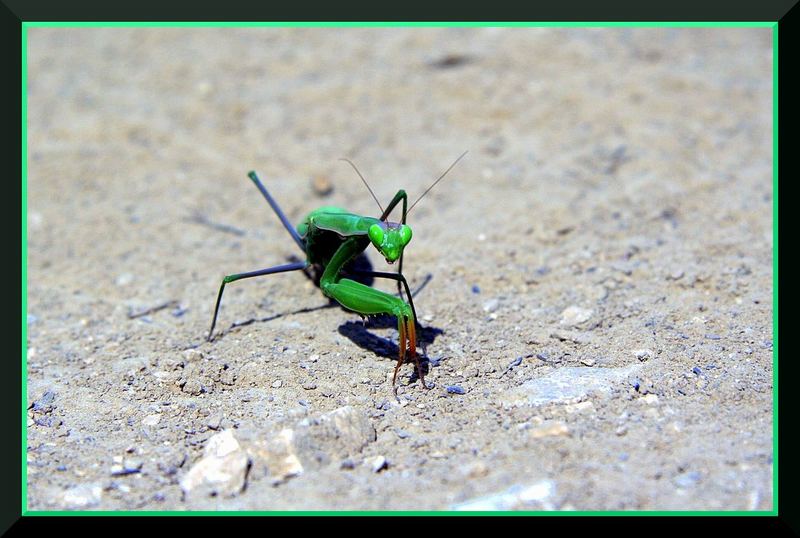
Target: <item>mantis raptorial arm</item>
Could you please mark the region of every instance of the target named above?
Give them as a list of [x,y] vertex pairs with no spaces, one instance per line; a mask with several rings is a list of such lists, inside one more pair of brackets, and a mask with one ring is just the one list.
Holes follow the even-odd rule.
[[[401,224],[406,224],[407,210],[407,195],[405,191],[401,189],[397,193],[383,213],[380,220],[385,221],[390,213],[399,202],[402,201],[402,209]],[[399,260],[398,270],[397,273],[402,276],[403,260],[403,254],[401,253]],[[401,283],[398,279],[398,293],[402,293],[401,287]]]
[[342,267],[355,256],[363,251],[365,238],[361,236],[355,236],[348,239],[340,246],[327,266],[320,280],[320,287],[324,294],[338,302],[347,309],[363,315],[387,314],[397,317],[399,337],[399,356],[393,379],[396,394],[395,379],[400,366],[405,362],[407,352],[414,359],[420,379],[425,386],[424,376],[416,350],[415,314],[411,306],[402,299],[341,276]]

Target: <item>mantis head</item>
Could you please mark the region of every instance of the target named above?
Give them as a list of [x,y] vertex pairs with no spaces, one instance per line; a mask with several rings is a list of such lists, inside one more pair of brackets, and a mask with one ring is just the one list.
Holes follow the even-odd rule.
[[412,235],[411,228],[405,224],[387,223],[372,224],[368,230],[368,235],[372,243],[376,248],[385,258],[388,263],[392,263],[401,257],[404,247],[410,242]]

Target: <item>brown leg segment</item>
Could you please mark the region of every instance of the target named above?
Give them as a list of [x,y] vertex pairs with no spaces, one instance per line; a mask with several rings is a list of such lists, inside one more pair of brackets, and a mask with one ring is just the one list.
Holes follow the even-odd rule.
[[406,348],[406,328],[405,319],[401,318],[398,318],[399,340],[399,358],[394,371],[392,384],[395,397],[397,396],[396,378],[400,367],[405,362]]
[[416,352],[416,346],[415,321],[411,319],[406,320],[410,352],[412,357],[415,362],[419,378],[425,388],[429,388],[425,382],[420,360]]

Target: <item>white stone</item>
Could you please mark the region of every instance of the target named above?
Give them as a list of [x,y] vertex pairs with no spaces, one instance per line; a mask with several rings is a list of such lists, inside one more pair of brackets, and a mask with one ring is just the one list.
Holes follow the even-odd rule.
[[161,418],[161,414],[155,413],[157,414],[152,414],[147,416],[142,420],[142,424],[146,426],[155,426],[160,422]]
[[244,488],[249,459],[230,430],[225,430],[208,439],[203,456],[180,481],[181,487],[186,494],[201,492],[208,495],[215,494],[228,496],[235,495]]
[[385,457],[381,455],[376,456],[365,459],[365,463],[375,473],[379,472],[388,466],[388,463]]
[[481,497],[457,504],[451,507],[454,511],[500,511],[534,509],[554,510],[555,506],[551,500],[555,493],[555,483],[550,480],[543,480],[529,486],[515,485],[502,492]]
[[82,484],[71,488],[61,493],[61,502],[64,507],[71,510],[92,508],[98,505],[102,498],[102,486],[97,483],[92,483],[88,484]]
[[611,395],[615,387],[624,383],[626,379],[639,369],[641,365],[634,365],[624,368],[568,367],[559,368],[542,377],[530,380],[500,394],[500,403],[507,406],[526,405],[536,406],[557,403],[575,403],[583,399],[590,393],[595,392],[605,396]]
[[256,465],[263,466],[267,474],[273,483],[279,483],[303,473],[304,468],[296,452],[295,439],[295,432],[291,429],[285,428],[276,435],[263,441],[256,442],[251,448],[251,454]]
[[529,436],[534,439],[559,436],[568,436],[570,432],[567,426],[563,422],[557,421],[547,421],[541,425],[530,430]]
[[575,306],[571,306],[562,311],[560,323],[564,325],[575,326],[589,320],[593,314],[592,310]]

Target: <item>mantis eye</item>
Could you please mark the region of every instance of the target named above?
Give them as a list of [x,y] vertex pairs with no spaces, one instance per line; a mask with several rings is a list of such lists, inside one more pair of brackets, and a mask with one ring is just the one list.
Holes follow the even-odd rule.
[[371,225],[368,230],[368,235],[373,244],[377,245],[381,245],[383,241],[384,237],[384,232],[382,228],[376,224]]
[[406,225],[401,225],[399,232],[400,236],[403,246],[407,245],[411,239],[412,235],[412,229]]

